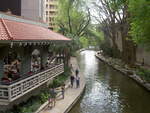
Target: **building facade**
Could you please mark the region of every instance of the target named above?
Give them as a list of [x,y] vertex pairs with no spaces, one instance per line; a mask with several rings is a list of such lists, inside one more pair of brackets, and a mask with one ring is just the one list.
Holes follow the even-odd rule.
[[40,90],[41,86],[45,85],[55,77],[59,75],[64,72],[64,63],[63,61],[66,53],[64,51],[60,51],[56,53],[53,49],[49,49],[49,45],[54,45],[55,46],[59,45],[63,43],[69,43],[71,40],[62,35],[59,34],[50,30],[41,23],[33,22],[30,21],[22,18],[3,14],[0,13],[0,52],[1,50],[0,59],[0,107],[3,107],[0,110],[4,110],[10,108],[17,103],[19,103],[23,102],[25,97],[27,96],[31,96],[33,95],[32,91]]
[[43,21],[43,15],[44,9],[43,5],[45,0],[21,0],[21,16],[34,20],[41,21]]
[[25,18],[30,19],[36,21],[43,21],[44,23],[44,18],[43,16],[45,0],[1,0],[0,7],[0,11],[7,12],[8,10],[14,15],[25,17]]
[[44,5],[44,13],[43,14],[44,20],[49,26],[49,28],[53,30],[56,26],[55,19],[57,15],[58,9],[58,0],[45,0]]
[[16,15],[21,16],[21,0],[0,0],[1,4],[0,2],[0,11],[5,12],[7,12],[9,9],[12,13],[12,14]]

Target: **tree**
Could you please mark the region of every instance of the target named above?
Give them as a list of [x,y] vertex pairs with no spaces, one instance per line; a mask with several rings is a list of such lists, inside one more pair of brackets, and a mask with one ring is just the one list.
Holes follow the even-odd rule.
[[[102,25],[102,28],[101,29],[103,30],[104,34],[111,38],[113,45],[113,51],[114,55],[113,55],[114,57],[119,55],[119,51],[116,43],[116,39],[118,35],[117,34],[118,30],[118,26],[121,22],[122,20],[121,13],[123,8],[121,7],[122,5],[121,3],[124,1],[122,0],[118,1],[119,0],[98,0],[98,2],[93,2],[94,6],[98,12],[98,16],[94,16],[97,21]],[[123,1],[122,2],[121,2],[119,1]]]
[[71,45],[70,43],[69,47],[71,51],[75,51],[79,49],[81,47],[80,38],[81,37],[85,36],[85,32],[87,28],[90,23],[90,13],[89,8],[88,8],[84,6],[83,8],[84,1],[82,0],[59,0],[59,6],[58,4],[59,9],[58,12],[58,16],[56,20],[58,27],[57,31],[68,37],[70,37],[72,40]]
[[104,37],[102,32],[97,29],[98,26],[93,24],[94,25],[90,25],[88,28],[88,30],[87,28],[85,34],[86,32],[86,38],[89,42],[88,45],[95,46],[99,47],[99,44],[103,41]]
[[88,8],[87,7],[85,12],[85,8],[82,7],[82,5],[83,1],[81,0],[59,0],[59,8],[57,20],[58,26],[58,31],[65,35],[70,36],[70,34],[72,38],[76,37],[80,37],[84,35],[84,32],[86,28],[87,28],[90,23],[90,12]]
[[[132,40],[132,38],[129,33],[130,27],[130,21],[128,21],[130,17],[130,14],[128,10],[128,0],[97,0],[99,1],[98,5],[97,3],[94,3],[94,5],[98,10],[99,17],[96,17],[96,20],[98,20],[102,26],[102,31],[103,29],[104,34],[111,38],[113,45],[113,55],[118,54],[115,52],[119,50],[118,49],[116,43],[116,38],[121,38],[122,42],[122,52],[121,57],[122,55],[122,61],[126,62],[125,63],[130,65],[130,66],[134,65],[134,64],[136,60],[136,46]],[[118,31],[121,35],[121,37],[118,37]]]
[[150,1],[148,0],[130,0],[129,5],[129,10],[131,14],[131,19],[130,17],[131,25],[130,23],[131,27],[130,33],[133,38],[133,39],[137,44],[141,44],[146,46],[146,47],[150,49],[150,31],[149,33],[150,27]]

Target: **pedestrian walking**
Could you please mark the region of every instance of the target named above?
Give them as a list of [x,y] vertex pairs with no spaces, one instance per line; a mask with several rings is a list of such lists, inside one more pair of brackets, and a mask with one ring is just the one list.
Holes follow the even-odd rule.
[[62,99],[64,99],[65,89],[65,85],[64,83],[61,87]]
[[50,107],[54,107],[56,102],[56,93],[54,88],[50,88],[50,92],[48,93],[50,93],[49,98],[49,105]]
[[74,65],[70,64],[70,68],[72,73],[74,72],[73,66]]
[[79,88],[80,86],[80,78],[77,74],[76,79],[76,88]]
[[70,78],[71,84],[71,88],[73,88],[74,80],[75,79],[73,75],[71,75]]
[[48,103],[49,101],[48,106],[48,107],[52,108],[53,106],[53,101],[51,97],[49,95]]
[[78,76],[79,72],[78,67],[75,71],[76,76]]

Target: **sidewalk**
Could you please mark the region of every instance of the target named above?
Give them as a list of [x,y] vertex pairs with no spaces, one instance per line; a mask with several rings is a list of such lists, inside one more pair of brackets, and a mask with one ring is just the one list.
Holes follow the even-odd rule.
[[[79,75],[80,73],[79,77],[80,75],[80,88],[68,88],[65,92],[65,98],[60,100],[56,101],[56,103],[55,107],[51,109],[47,107],[40,112],[38,113],[68,113],[69,111],[72,107],[77,101],[81,95],[84,90],[85,86],[85,80],[83,75],[80,71]],[[74,71],[78,66],[76,58],[72,57],[71,60],[71,64],[73,65]]]

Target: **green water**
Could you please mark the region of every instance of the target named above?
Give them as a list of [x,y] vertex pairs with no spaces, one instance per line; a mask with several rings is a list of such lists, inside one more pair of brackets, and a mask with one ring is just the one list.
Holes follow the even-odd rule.
[[72,109],[69,113],[150,113],[150,92],[146,91],[143,87],[139,86],[136,82],[124,75],[123,75],[119,72],[114,70],[110,67],[100,61],[94,56],[96,52],[92,51],[82,51],[79,57],[79,63],[81,70],[86,78],[86,88],[85,92],[83,96],[79,101]]

